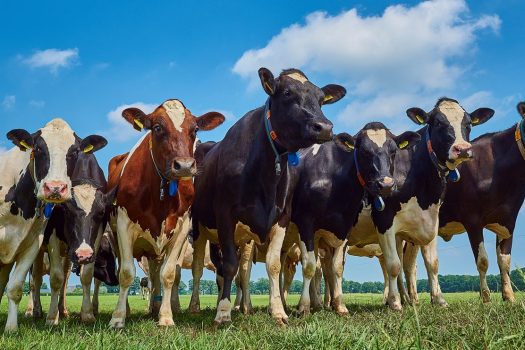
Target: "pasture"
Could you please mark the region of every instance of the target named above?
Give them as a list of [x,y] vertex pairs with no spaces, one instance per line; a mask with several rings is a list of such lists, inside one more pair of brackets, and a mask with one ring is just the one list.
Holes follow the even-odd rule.
[[[0,349],[149,349],[371,349],[517,349],[525,347],[525,293],[517,293],[517,302],[513,304],[502,303],[500,295],[494,294],[492,304],[482,305],[476,292],[445,294],[450,306],[446,309],[430,306],[428,294],[422,294],[420,307],[407,307],[401,312],[394,312],[380,304],[381,294],[359,294],[345,295],[345,301],[350,311],[350,317],[340,317],[329,311],[321,311],[305,317],[291,316],[288,327],[277,327],[266,311],[267,296],[253,295],[252,299],[257,311],[255,315],[245,316],[236,311],[232,313],[233,322],[217,330],[212,326],[216,296],[202,296],[201,302],[204,309],[201,314],[195,315],[185,312],[175,315],[175,328],[158,328],[146,313],[147,303],[138,296],[130,296],[131,315],[123,331],[115,331],[108,328],[108,323],[117,299],[117,295],[102,295],[100,300],[101,314],[94,325],[82,325],[79,319],[81,296],[68,296],[68,306],[71,316],[57,327],[50,329],[42,319],[36,323],[20,314],[20,331],[16,334],[0,336]],[[6,300],[0,307],[0,324],[5,323],[7,312]],[[290,295],[289,302],[294,306],[298,301],[298,295]],[[182,296],[181,302],[184,308],[189,304],[189,296]],[[48,308],[49,298],[43,297],[44,310]],[[21,312],[25,308],[27,296],[21,302]]]

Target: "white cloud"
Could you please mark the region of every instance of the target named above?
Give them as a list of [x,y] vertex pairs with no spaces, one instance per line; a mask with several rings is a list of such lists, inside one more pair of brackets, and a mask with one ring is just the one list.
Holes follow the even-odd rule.
[[434,0],[422,2],[412,7],[401,5],[390,6],[379,16],[361,16],[355,8],[333,16],[323,12],[315,12],[307,16],[305,24],[293,24],[274,36],[265,47],[246,51],[233,67],[234,72],[249,80],[250,87],[258,86],[257,68],[264,66],[278,74],[280,69],[294,67],[338,77],[333,81],[347,86],[350,103],[338,117],[341,122],[354,124],[355,118],[366,120],[402,117],[407,106],[415,105],[431,107],[439,95],[455,92],[456,83],[469,69],[476,51],[476,41],[481,30],[498,32],[501,20],[495,15],[483,15],[476,18],[472,17],[465,0]]
[[2,103],[2,107],[7,110],[11,109],[15,106],[16,102],[16,96],[12,95],[6,95],[3,100]]
[[32,108],[41,108],[45,106],[45,101],[41,100],[31,100],[30,99],[29,104]]
[[151,104],[140,102],[136,102],[136,103],[120,105],[111,111],[107,114],[107,118],[111,126],[104,134],[113,141],[124,142],[136,138],[139,134],[122,116],[122,111],[127,108],[133,107],[141,109],[144,113],[148,114],[152,112],[159,104]]
[[38,50],[31,56],[27,58],[23,59],[23,62],[32,68],[49,68],[52,73],[57,73],[59,68],[65,68],[69,67],[76,62],[79,56],[77,48],[63,50],[55,49]]

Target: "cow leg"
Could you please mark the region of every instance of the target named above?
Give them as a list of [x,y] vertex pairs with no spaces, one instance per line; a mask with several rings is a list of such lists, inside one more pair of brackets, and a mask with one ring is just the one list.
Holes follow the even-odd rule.
[[432,304],[444,307],[448,307],[448,304],[445,300],[440,288],[438,277],[439,263],[437,248],[437,241],[438,237],[436,236],[430,243],[426,245],[421,247],[423,257],[427,271],[428,278],[430,286],[431,294],[431,302]]
[[64,281],[59,300],[59,306],[58,304],[60,318],[66,318],[70,315],[69,314],[67,307],[66,299],[68,282],[71,272],[71,262],[68,256],[67,256],[63,258],[63,264],[64,274],[65,276]]
[[252,265],[252,260],[254,252],[255,246],[255,242],[252,240],[246,244],[242,247],[240,256],[239,269],[238,273],[240,285],[242,292],[240,306],[240,311],[244,314],[248,314],[253,313],[253,309],[252,305],[249,285],[251,273]]
[[10,263],[12,264],[1,265],[0,263],[0,305],[7,283],[8,283],[9,275],[14,264],[15,263]]
[[326,247],[324,257],[321,258],[321,262],[325,283],[325,289],[324,308],[330,308],[331,302],[333,298],[334,286],[334,274],[332,261],[333,259],[333,249]]
[[[310,290],[311,306],[314,311],[318,311],[322,309],[323,305],[321,299],[321,289],[322,271],[320,262],[318,258],[317,261],[316,271],[314,276],[313,283],[311,283]],[[295,264],[294,266],[294,273],[295,271]]]
[[4,332],[10,332],[17,331],[18,327],[18,308],[23,292],[23,284],[28,272],[38,253],[42,240],[42,235],[32,242],[25,250],[21,252],[16,262],[15,268],[7,284],[6,294],[8,299],[8,315]]
[[498,264],[500,271],[502,287],[502,296],[504,301],[514,302],[515,300],[509,273],[510,271],[511,255],[513,235],[509,238],[500,240],[498,237],[497,242],[497,250],[496,248]]
[[[48,245],[48,251],[50,266],[50,276],[51,298],[49,309],[46,321],[46,325],[58,325],[59,321],[59,316],[58,305],[60,293],[64,282],[64,273],[62,263],[62,258],[60,254],[61,243],[54,231],[50,237]],[[37,294],[35,290],[34,295]]]
[[285,262],[283,270],[283,298],[285,302],[286,302],[291,284],[295,275],[296,271],[296,265],[287,257],[285,260]]
[[151,315],[155,318],[159,317],[158,316],[162,301],[160,273],[161,273],[162,262],[157,260],[153,258],[148,258],[149,272],[149,281],[151,284],[149,305],[149,311]]
[[482,228],[476,228],[474,229],[468,229],[467,231],[469,239],[476,263],[480,278],[480,294],[482,298],[483,303],[490,303],[490,291],[486,279],[486,275],[488,268],[489,263],[488,260],[488,256],[484,246],[484,240]]
[[[383,274],[384,284],[383,301],[381,302],[385,305],[388,304],[389,286],[388,280],[389,281],[386,267],[386,263],[383,255],[379,255],[378,258],[382,271]],[[416,301],[417,299],[417,292],[416,294]],[[408,280],[407,278],[407,282],[408,284]]]
[[420,246],[407,242],[405,248],[403,260],[403,268],[405,275],[407,284],[409,303],[415,305],[419,304],[419,298],[417,288],[417,256]]
[[44,250],[40,249],[37,257],[33,263],[33,265],[29,274],[29,280],[30,294],[25,314],[28,318],[32,316],[35,320],[43,318],[43,314],[42,307],[40,297],[40,290],[42,285],[44,258]]
[[239,271],[235,277],[234,282],[236,286],[236,295],[233,309],[238,311],[239,309],[240,311],[240,307],[242,296],[242,291],[240,285],[240,274]]
[[118,301],[109,324],[113,329],[122,329],[125,325],[125,320],[127,313],[127,303],[129,288],[133,282],[136,272],[136,270],[132,253],[133,250],[134,240],[128,230],[130,224],[130,220],[119,207],[119,214],[117,217],[117,238],[119,254],[119,284],[120,288]]
[[219,303],[218,303],[216,316],[214,320],[215,325],[218,326],[226,322],[231,321],[231,284],[239,268],[237,253],[234,242],[234,227],[228,222],[221,222],[218,226],[218,234],[220,246],[222,253],[222,269],[218,267],[217,276],[219,277],[220,273],[218,272],[221,270],[223,279],[223,286]]
[[175,277],[172,289],[171,302],[172,313],[180,313],[181,311],[179,292],[179,288],[181,277],[181,267],[178,263],[176,267]]
[[193,283],[192,294],[189,307],[189,311],[192,313],[200,313],[200,281],[202,277],[204,266],[204,262],[206,247],[206,239],[202,233],[198,236],[198,239],[193,241],[194,254],[193,252],[192,271]]
[[299,314],[310,314],[310,287],[311,281],[315,274],[316,268],[317,267],[315,249],[308,251],[305,243],[300,240],[299,245],[301,252],[301,260],[303,275],[303,285],[302,292],[298,306],[298,310]]
[[92,306],[90,291],[94,273],[94,262],[92,263],[81,266],[81,273],[80,278],[82,286],[83,293],[83,297],[81,309],[81,321],[85,323],[91,323],[95,322],[95,319],[93,311],[93,304]]
[[389,279],[389,289],[388,304],[391,309],[399,311],[402,310],[400,295],[397,284],[397,278],[401,270],[401,264],[398,252],[395,232],[392,230],[387,230],[384,234],[378,233],[379,243],[385,257],[386,266]]
[[334,253],[332,260],[332,268],[334,272],[333,277],[334,292],[333,293],[332,306],[335,311],[340,315],[346,315],[349,313],[344,303],[343,298],[342,284],[344,265],[344,261],[346,249],[346,239],[342,244],[335,248]]
[[[288,324],[288,317],[285,312],[280,293],[279,287],[281,267],[281,262],[280,257],[283,243],[286,231],[286,228],[277,224],[272,227],[269,237],[270,239],[266,256],[266,267],[270,283],[270,303],[269,303],[272,316],[279,324]],[[314,272],[315,270],[315,258],[314,260]]]
[[93,297],[92,301],[93,313],[95,317],[98,316],[99,312],[99,294],[100,286],[102,282],[99,280],[95,278],[94,281],[94,290]]

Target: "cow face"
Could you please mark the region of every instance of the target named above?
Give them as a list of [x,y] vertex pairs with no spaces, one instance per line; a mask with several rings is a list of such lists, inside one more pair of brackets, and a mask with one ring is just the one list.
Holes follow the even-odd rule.
[[341,99],[346,94],[346,90],[340,85],[330,85],[320,88],[309,81],[304,73],[296,69],[285,70],[275,79],[272,73],[267,68],[259,68],[259,75],[263,89],[270,97],[270,111],[272,127],[277,136],[276,142],[290,152],[310,146],[315,143],[327,142],[333,138],[332,123],[326,118],[321,109],[321,105],[333,103]]
[[519,113],[521,117],[525,119],[525,102],[522,102],[518,103],[517,107],[518,113]]
[[43,128],[32,134],[22,129],[14,129],[7,134],[7,138],[24,151],[30,151],[32,155],[28,169],[35,183],[35,192],[38,199],[47,202],[60,203],[71,199],[71,175],[80,152],[91,153],[105,146],[107,142],[102,136],[93,135],[81,140],[73,131],[67,123],[61,119],[54,119]]
[[335,138],[335,142],[339,148],[345,151],[350,152],[354,151],[353,157],[359,169],[360,175],[365,184],[363,185],[372,196],[390,196],[397,186],[393,177],[394,163],[396,152],[400,149],[404,149],[411,146],[420,140],[419,134],[412,132],[406,132],[398,136],[391,133],[382,123],[375,122],[367,124],[354,138],[346,133],[338,134]]
[[455,168],[459,163],[472,157],[472,147],[469,141],[471,126],[479,125],[490,119],[494,115],[494,110],[487,108],[480,108],[471,113],[466,112],[457,101],[447,98],[440,98],[436,104],[434,109],[428,113],[419,108],[411,108],[407,110],[408,117],[416,123],[420,125],[427,124],[432,147],[439,161],[445,164],[451,170]]
[[151,148],[155,163],[164,177],[171,180],[194,176],[196,172],[195,160],[193,156],[197,130],[211,130],[224,122],[225,117],[217,112],[209,112],[199,117],[194,116],[179,100],[173,99],[166,101],[158,107],[151,114],[147,115],[137,108],[129,108],[123,111],[122,116],[139,131],[143,128],[151,131]]
[[73,263],[85,264],[93,262],[94,256],[94,250],[97,238],[100,238],[103,228],[106,215],[114,200],[116,188],[106,194],[99,188],[90,183],[81,183],[73,186],[73,200],[63,204],[65,211],[66,240],[68,241],[69,253]]

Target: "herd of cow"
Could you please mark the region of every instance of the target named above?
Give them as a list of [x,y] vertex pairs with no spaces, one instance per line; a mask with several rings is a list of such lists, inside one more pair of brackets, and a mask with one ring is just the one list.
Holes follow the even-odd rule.
[[[197,142],[197,130],[211,130],[224,122],[224,116],[215,111],[196,117],[177,99],[166,100],[149,115],[136,108],[125,109],[121,114],[135,129],[148,131],[128,153],[116,156],[110,161],[107,181],[93,153],[108,144],[102,136],[79,137],[65,121],[56,118],[34,133],[18,128],[6,134],[16,147],[0,155],[0,301],[5,289],[8,300],[8,314],[5,331],[16,331],[18,309],[25,279],[31,270],[32,304],[27,313],[42,317],[39,293],[43,274],[50,273],[51,301],[46,322],[53,326],[66,314],[65,289],[70,270],[80,274],[83,290],[81,321],[92,322],[98,310],[97,292],[101,282],[120,286],[119,298],[109,326],[122,329],[130,309],[126,298],[135,276],[135,258],[150,277],[150,311],[162,326],[174,325],[172,313],[180,309],[178,290],[181,268],[193,269],[193,292],[189,310],[199,312],[199,283],[204,266],[216,271],[219,294],[215,324],[231,321],[231,286],[234,279],[238,284],[237,305],[244,313],[252,311],[248,285],[252,261],[265,262],[270,283],[269,312],[278,323],[287,323],[286,295],[298,261],[302,266],[304,285],[298,308],[302,314],[322,306],[319,294],[320,277],[324,275],[327,293],[324,300],[339,314],[349,313],[342,299],[342,280],[345,255],[379,256],[385,279],[385,301],[393,310],[401,310],[403,301],[417,303],[416,256],[420,246],[430,281],[432,303],[446,306],[438,281],[437,235],[449,241],[453,235],[467,231],[480,275],[482,301],[490,301],[485,275],[489,264],[483,241],[484,227],[497,234],[497,252],[504,300],[514,300],[509,274],[512,237],[517,216],[525,196],[521,180],[525,175],[525,134],[523,119],[516,126],[469,141],[471,127],[484,123],[495,114],[489,107],[466,112],[456,100],[441,97],[429,113],[420,108],[409,108],[406,115],[422,129],[395,135],[379,121],[366,124],[355,136],[343,133],[333,136],[332,125],[320,107],[339,101],[347,92],[342,86],[331,84],[319,89],[298,69],[284,70],[277,78],[265,67],[258,71],[262,87],[269,97],[263,107],[252,110],[234,124],[221,142]],[[520,116],[525,119],[525,103],[518,104]],[[91,301],[90,288],[95,277],[95,295]],[[402,283],[401,270],[405,272],[407,291]]]

